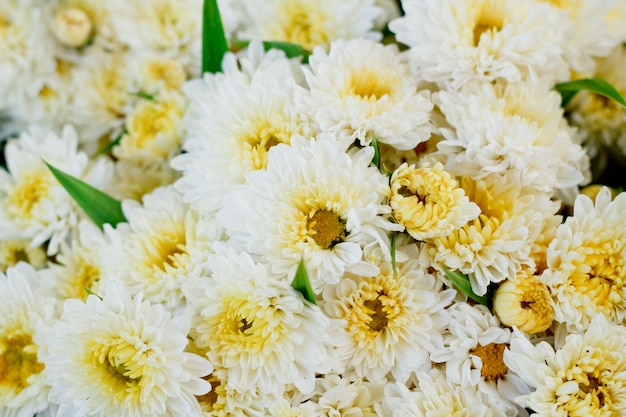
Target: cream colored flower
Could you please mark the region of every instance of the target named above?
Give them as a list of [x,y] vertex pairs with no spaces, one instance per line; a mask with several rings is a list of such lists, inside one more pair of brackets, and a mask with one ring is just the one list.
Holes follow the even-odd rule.
[[392,374],[394,380],[406,381],[411,373],[419,369],[429,369],[431,364],[429,354],[433,354],[443,348],[441,333],[448,321],[448,315],[445,309],[456,295],[454,290],[442,290],[441,283],[431,275],[424,273],[415,259],[417,251],[415,247],[408,255],[412,260],[398,264],[395,274],[391,264],[383,263],[379,266],[380,272],[374,276],[357,276],[347,273],[337,285],[325,287],[320,305],[328,316],[343,320],[344,324],[345,342],[339,346],[346,367],[344,377],[363,378],[377,383]]
[[207,351],[206,355],[217,368],[225,370],[226,376],[224,380],[227,386],[239,392],[257,391],[261,394],[282,395],[287,386],[293,385],[303,393],[313,392],[315,375],[328,372],[337,366],[332,346],[337,343],[337,324],[326,317],[317,306],[305,301],[284,277],[271,275],[265,265],[255,263],[247,253],[238,254],[231,247],[215,244],[215,253],[209,256],[210,278],[201,277],[190,281],[185,287],[186,295],[197,312],[194,318],[191,336],[198,347]]
[[411,75],[404,55],[399,52],[396,46],[386,46],[369,39],[356,39],[348,41],[340,40],[331,43],[329,52],[317,47],[309,59],[309,66],[304,70],[309,88],[298,90],[297,101],[302,113],[309,114],[322,131],[334,133],[340,139],[352,144],[356,139],[362,145],[369,145],[374,138],[380,143],[384,143],[403,150],[409,150],[428,140],[433,129],[429,116],[433,108],[429,91],[422,88],[418,79]]
[[427,165],[419,168],[403,163],[393,174],[390,180],[391,191],[389,201],[393,216],[397,222],[405,227],[407,232],[416,240],[447,236],[456,228],[460,228],[480,215],[480,208],[474,203],[470,202],[463,189],[459,185],[455,178],[443,169],[443,165],[437,164],[432,167]]
[[499,79],[509,82],[543,79],[550,83],[567,78],[567,66],[562,56],[566,38],[562,28],[567,26],[567,17],[547,5],[532,1],[502,0],[444,0],[440,1],[418,0],[405,0],[402,4],[405,13],[403,17],[390,22],[389,26],[398,40],[410,47],[410,56],[418,75],[429,81],[457,88],[473,80],[493,81]]
[[503,324],[510,327],[514,326],[527,333],[531,334],[540,333],[548,329],[552,324],[554,317],[554,309],[550,291],[547,286],[540,281],[539,277],[528,270],[523,268],[514,279],[501,282],[493,297],[493,310]]
[[595,204],[588,196],[580,195],[576,198],[573,215],[567,218],[564,223],[557,228],[556,235],[548,248],[547,257],[547,268],[540,278],[550,289],[555,305],[555,320],[566,326],[568,331],[581,331],[588,326],[592,317],[597,313],[603,314],[616,323],[624,324],[626,320],[626,220],[623,215],[626,211],[626,193],[620,193],[612,202],[610,190],[603,188],[596,197]]
[[385,383],[381,382],[376,383],[365,381],[361,379],[351,380],[344,378],[340,375],[330,373],[317,379],[314,395],[309,398],[314,405],[315,412],[323,416],[353,416],[376,417],[375,406],[383,400]]
[[132,298],[127,291],[116,282],[103,288],[100,297],[91,294],[85,302],[74,299],[65,300],[63,316],[43,337],[45,348],[42,358],[47,370],[51,387],[50,400],[62,406],[81,408],[85,415],[130,417],[137,416],[167,416],[178,417],[199,415],[200,409],[195,396],[205,394],[212,387],[202,377],[210,374],[213,368],[210,362],[196,354],[185,352],[191,316],[183,315],[174,318],[161,306],[144,301],[141,295]]
[[62,9],[56,11],[51,29],[56,37],[63,45],[71,47],[79,47],[85,45],[90,39],[94,30],[94,26],[89,15],[84,11],[79,8],[70,7]]
[[382,10],[374,6],[374,0],[345,0],[338,2],[331,0],[323,0],[312,2],[305,0],[272,0],[261,3],[254,0],[246,0],[244,6],[249,23],[249,27],[239,34],[245,39],[264,40],[268,39],[295,43],[310,51],[316,46],[328,47],[333,40],[366,37],[379,40],[380,34],[373,31],[374,20],[382,14]]
[[626,332],[623,327],[613,324],[601,314],[595,315],[585,333],[568,335],[563,346],[555,350],[544,341],[534,346],[520,333],[511,341],[510,350],[505,351],[504,362],[519,375],[534,391],[517,399],[520,404],[533,410],[536,416],[566,416],[571,417],[604,416],[618,416],[626,413],[626,355],[624,349],[626,345]]
[[43,285],[41,285],[42,277],[29,265],[22,263],[8,270],[6,275],[0,272],[0,411],[17,410],[16,417],[31,416],[48,408],[48,393],[50,389],[45,380],[48,370],[38,355],[40,348],[39,333],[44,327],[52,324],[54,317],[54,308],[56,300],[52,297],[48,297]]

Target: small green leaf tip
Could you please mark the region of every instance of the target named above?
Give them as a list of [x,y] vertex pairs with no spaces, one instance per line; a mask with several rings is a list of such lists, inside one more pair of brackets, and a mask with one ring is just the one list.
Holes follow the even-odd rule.
[[202,72],[216,73],[221,71],[221,66],[223,58],[228,48],[217,2],[217,0],[204,0],[203,11],[202,48]]
[[473,292],[469,278],[465,275],[461,274],[457,272],[453,272],[445,268],[444,269],[445,273],[455,287],[464,294],[473,300],[485,306],[489,307],[491,303],[492,293],[488,291],[485,295],[481,296],[478,295]]
[[292,287],[297,291],[301,293],[305,299],[313,304],[316,304],[315,296],[312,289],[307,271],[303,260],[301,260],[299,264],[297,269],[296,274],[292,283]]
[[374,149],[374,156],[372,160],[372,164],[376,166],[376,167],[380,169],[380,153],[378,141],[377,141],[376,137],[373,137],[372,140],[371,145]]
[[556,91],[560,93],[562,97],[562,102],[561,106],[565,107],[578,92],[584,90],[601,95],[613,100],[626,107],[626,101],[624,98],[610,83],[603,79],[599,78],[586,78],[558,84],[555,87]]
[[58,169],[44,161],[44,162],[58,181],[68,193],[84,211],[91,220],[102,229],[104,224],[110,224],[114,226],[121,222],[125,222],[126,220],[121,207],[121,202],[84,182]]

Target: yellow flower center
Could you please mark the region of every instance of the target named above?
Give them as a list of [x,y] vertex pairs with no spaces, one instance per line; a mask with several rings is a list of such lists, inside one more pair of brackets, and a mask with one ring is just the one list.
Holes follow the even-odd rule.
[[72,281],[66,288],[62,296],[66,298],[77,298],[85,301],[89,294],[85,289],[89,290],[93,290],[95,285],[99,280],[100,276],[100,272],[99,268],[81,257],[74,272]]
[[186,79],[186,75],[184,69],[180,63],[174,60],[164,60],[152,60],[148,62],[145,69],[146,77],[151,81],[155,83],[162,83],[166,88],[176,90],[180,88]]
[[285,116],[279,113],[275,113],[270,115],[261,115],[244,126],[240,141],[242,148],[244,159],[248,161],[249,167],[253,170],[257,170],[266,168],[268,161],[268,153],[271,148],[281,143],[289,144],[292,133],[291,125]]
[[40,201],[49,196],[49,188],[53,181],[50,173],[42,171],[27,174],[16,186],[9,195],[6,201],[7,210],[11,217],[21,219],[31,219],[33,216],[33,211]]
[[501,31],[504,24],[504,17],[500,7],[498,7],[499,0],[488,0],[481,3],[476,9],[476,14],[473,26],[473,33],[472,40],[475,47],[479,45],[484,35],[488,37],[493,38],[497,32]]
[[471,351],[471,354],[479,357],[482,362],[481,375],[486,381],[496,380],[504,377],[508,370],[508,369],[504,362],[504,351],[507,345],[499,343],[491,343],[485,346],[479,345]]
[[32,375],[39,374],[44,368],[44,364],[37,361],[37,347],[33,342],[31,336],[26,334],[17,334],[4,339],[0,341],[0,392],[8,391],[14,394],[18,394],[28,386],[28,380]]
[[165,231],[159,235],[152,236],[150,242],[146,242],[148,255],[146,262],[146,266],[151,267],[164,272],[171,268],[178,268],[184,265],[188,256],[186,245],[186,236],[183,224],[177,226],[173,230]]
[[323,14],[316,6],[316,2],[311,2],[298,0],[294,1],[282,2],[282,6],[278,13],[278,18],[275,26],[271,29],[272,33],[272,37],[276,37],[276,40],[280,40],[298,44],[311,51],[316,45],[325,45],[329,43],[329,35],[325,30],[325,22],[326,18]]
[[346,81],[347,94],[359,96],[366,101],[370,102],[374,102],[386,95],[391,95],[396,88],[387,74],[368,68],[359,67],[358,69],[351,71]]
[[321,249],[331,249],[337,244],[346,240],[346,234],[345,221],[332,211],[326,210],[317,210],[313,209],[309,214],[307,218],[307,224],[308,236],[310,236]]

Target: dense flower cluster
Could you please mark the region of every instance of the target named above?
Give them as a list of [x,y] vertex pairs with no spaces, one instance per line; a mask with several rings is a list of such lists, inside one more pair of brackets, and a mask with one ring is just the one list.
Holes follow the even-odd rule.
[[[133,417],[506,416],[619,416],[626,411],[626,193],[604,186],[600,176],[607,166],[626,161],[626,111],[620,104],[590,89],[563,100],[555,86],[581,79],[602,78],[626,96],[626,0],[267,0],[218,0],[220,14],[229,46],[218,73],[202,73],[202,0],[4,0],[0,2],[0,133],[4,157],[0,177],[0,415],[10,417]],[[119,201],[124,221],[97,227],[48,167],[55,168]],[[261,44],[262,40],[295,43],[309,52],[307,59]],[[311,286],[309,294],[293,283],[302,280]]]

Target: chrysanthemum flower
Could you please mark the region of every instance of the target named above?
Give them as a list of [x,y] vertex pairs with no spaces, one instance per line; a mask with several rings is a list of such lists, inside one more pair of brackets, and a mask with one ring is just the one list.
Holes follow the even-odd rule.
[[78,232],[69,244],[62,242],[60,250],[52,263],[42,273],[49,281],[57,298],[63,300],[70,298],[87,299],[88,291],[97,294],[99,293],[102,263],[101,251],[106,243],[104,235],[98,227],[89,220],[82,220],[78,227]]
[[312,50],[317,46],[328,47],[332,41],[339,39],[349,39],[366,37],[378,40],[381,34],[372,30],[375,20],[382,14],[382,10],[374,6],[374,0],[346,0],[339,2],[331,0],[322,0],[314,2],[306,0],[272,0],[261,3],[254,0],[248,0],[244,3],[249,27],[240,33],[241,37],[245,39],[285,41],[301,45],[308,50]]
[[510,350],[505,352],[505,363],[535,390],[531,394],[518,397],[518,403],[535,411],[535,416],[570,416],[574,417],[623,415],[626,411],[626,355],[624,349],[626,342],[626,333],[623,327],[614,324],[598,313],[594,318],[584,334],[569,334],[565,340],[564,345],[556,350],[546,342],[541,342],[535,346],[520,333],[511,341]]
[[484,295],[490,282],[499,282],[510,276],[515,276],[522,265],[533,265],[529,257],[532,242],[542,228],[544,219],[556,212],[558,206],[545,195],[533,193],[520,187],[516,177],[489,176],[483,180],[473,181],[466,177],[462,177],[461,184],[470,200],[481,208],[481,213],[477,218],[460,228],[454,230],[450,235],[429,240],[429,251],[435,265],[442,265],[451,270],[457,270],[464,274],[468,274],[474,293]]
[[174,318],[160,305],[153,305],[143,299],[141,295],[132,298],[124,288],[114,283],[103,288],[100,297],[91,294],[85,302],[71,298],[65,302],[63,316],[43,337],[45,348],[43,358],[51,385],[50,400],[64,407],[78,407],[85,416],[114,416],[126,417],[151,416],[182,416],[199,415],[200,409],[195,396],[204,394],[210,390],[210,384],[202,378],[212,371],[211,363],[196,354],[185,352],[191,317],[184,315]]
[[404,16],[391,22],[389,26],[398,40],[411,48],[410,56],[418,74],[426,80],[457,88],[474,79],[489,81],[500,79],[510,82],[543,79],[550,83],[568,78],[567,66],[562,57],[565,39],[562,29],[569,23],[566,16],[547,5],[532,1],[502,0],[405,0],[402,5],[405,12]]
[[45,165],[43,160],[74,177],[86,179],[88,159],[87,155],[78,151],[78,138],[72,126],[67,126],[60,135],[45,130],[35,129],[28,133],[23,133],[18,139],[10,140],[5,150],[8,172],[0,169],[0,239],[30,239],[33,247],[38,246],[49,240],[47,251],[49,255],[56,254],[60,241],[66,238],[78,222],[78,209],[73,200]]
[[485,417],[493,417],[506,415],[491,407],[487,394],[482,393],[472,386],[461,387],[448,380],[442,372],[433,368],[429,373],[421,372],[417,374],[419,385],[415,390],[409,390],[404,384],[398,383],[387,384],[381,404],[377,408],[377,416],[388,417],[419,417],[442,416]]
[[[110,195],[120,200],[130,199],[140,201],[144,195],[148,194],[160,187],[165,187],[173,184],[180,176],[178,172],[171,168],[168,160],[138,160],[117,160],[114,165],[113,176],[105,191]],[[132,178],[141,178],[141,181],[133,181]]]
[[389,204],[392,209],[394,219],[406,228],[407,233],[417,240],[423,240],[427,238],[444,237],[450,234],[453,229],[462,227],[469,221],[474,220],[480,213],[480,208],[474,203],[470,202],[464,191],[453,176],[443,170],[443,165],[437,164],[432,167],[427,165],[419,168],[405,163],[395,170],[390,180],[390,193]]
[[499,284],[493,299],[493,311],[503,324],[510,327],[514,326],[528,334],[535,334],[547,330],[552,324],[554,317],[554,309],[550,291],[546,285],[540,281],[539,277],[528,270],[523,268],[514,279],[506,280]]
[[346,367],[345,376],[354,375],[374,382],[381,381],[391,373],[395,380],[406,381],[411,373],[419,369],[429,369],[431,364],[429,355],[443,348],[442,340],[440,335],[448,320],[445,308],[452,300],[456,292],[452,290],[442,291],[440,282],[420,269],[415,259],[398,265],[395,274],[391,264],[383,263],[380,267],[380,273],[372,277],[345,275],[337,285],[324,287],[322,309],[331,317],[341,319],[345,322],[344,331],[347,336],[345,343],[340,347]]
[[339,139],[352,143],[357,139],[361,145],[369,145],[374,137],[381,143],[385,143],[403,150],[413,149],[420,143],[428,139],[433,128],[429,116],[433,107],[428,90],[420,90],[419,83],[410,73],[407,63],[395,46],[385,46],[372,40],[361,39],[347,41],[341,40],[331,43],[328,54],[321,48],[316,48],[309,59],[309,70],[304,69],[309,89],[298,95],[298,101],[303,113],[310,113],[322,131],[334,133]]
[[445,362],[445,374],[449,381],[464,387],[475,386],[480,391],[488,394],[489,402],[508,411],[506,412],[515,414],[516,406],[514,401],[517,396],[528,392],[523,382],[505,366],[503,355],[511,337],[509,329],[503,328],[497,318],[492,315],[486,307],[479,305],[471,306],[466,303],[460,302],[452,305],[448,310],[450,317],[450,323],[447,330],[443,332],[444,347],[431,355],[434,362]]
[[472,83],[457,91],[442,91],[432,96],[450,125],[441,129],[444,139],[437,144],[438,152],[446,158],[446,169],[457,175],[468,175],[475,179],[494,174],[514,173],[519,176],[519,184],[533,187],[543,193],[552,194],[558,189],[573,188],[590,179],[588,168],[588,158],[581,146],[575,130],[566,123],[561,106],[561,96],[550,85],[534,82],[517,83]]
[[246,56],[237,62],[232,55],[224,59],[225,74],[205,75],[204,79],[191,81],[185,90],[190,100],[183,126],[186,132],[184,143],[185,153],[173,159],[172,166],[182,172],[182,177],[175,186],[183,193],[185,200],[195,208],[213,210],[221,208],[223,198],[238,185],[246,182],[245,176],[247,172],[266,168],[268,151],[279,143],[289,144],[293,134],[306,133],[300,127],[301,119],[295,108],[293,95],[296,84],[290,61],[282,53],[275,50],[264,54],[261,43],[255,43],[250,46]]
[[620,193],[612,202],[609,190],[605,188],[596,195],[595,204],[588,196],[580,195],[576,198],[573,215],[567,218],[563,224],[559,226],[547,252],[547,267],[540,280],[548,285],[555,303],[555,320],[564,324],[569,331],[579,331],[587,327],[594,314],[601,313],[617,323],[623,323],[626,319],[626,269],[625,265],[626,253],[626,193]]
[[40,347],[38,337],[42,327],[52,325],[56,299],[47,296],[41,285],[41,278],[31,266],[22,262],[15,267],[8,269],[7,274],[0,273],[0,412],[14,410],[16,417],[31,417],[47,408],[49,387],[45,381],[47,370],[43,362],[37,357]]
[[593,58],[608,56],[610,52],[619,42],[619,38],[611,31],[607,21],[608,14],[615,4],[615,0],[539,0],[567,14],[571,28],[564,47],[564,56],[573,71],[581,73],[592,71],[595,65]]
[[303,300],[285,279],[271,275],[264,265],[255,263],[247,253],[238,254],[228,246],[216,245],[214,254],[209,256],[210,278],[194,279],[186,287],[186,293],[196,311],[191,336],[198,347],[207,350],[207,357],[220,369],[225,369],[227,386],[241,392],[258,389],[260,393],[282,396],[286,387],[291,384],[304,393],[313,391],[315,374],[329,372],[336,362],[331,351],[331,344],[336,342],[336,325],[323,314],[319,308]]
[[219,239],[219,229],[210,215],[205,215],[192,210],[182,201],[182,197],[171,187],[157,189],[143,198],[143,205],[133,200],[124,200],[122,207],[128,223],[117,224],[116,229],[106,229],[110,243],[103,248],[103,275],[116,278],[124,282],[132,294],[143,293],[146,299],[154,303],[162,303],[171,311],[177,313],[185,307],[186,301],[181,288],[185,281],[195,276],[202,275],[205,271],[206,256],[210,253],[213,241]]
[[378,243],[386,252],[386,260],[391,261],[388,245],[387,231],[402,229],[384,217],[390,213],[390,207],[382,204],[389,192],[388,179],[370,164],[373,154],[373,147],[366,147],[352,154],[345,153],[345,146],[328,135],[322,135],[316,140],[308,141],[292,138],[292,146],[278,145],[270,151],[267,169],[251,172],[247,177],[249,183],[226,197],[223,208],[218,212],[217,219],[224,226],[232,244],[259,257],[270,266],[274,273],[293,277],[300,260],[304,260],[315,292],[319,293],[325,283],[337,283],[345,271],[362,266],[363,245]]

